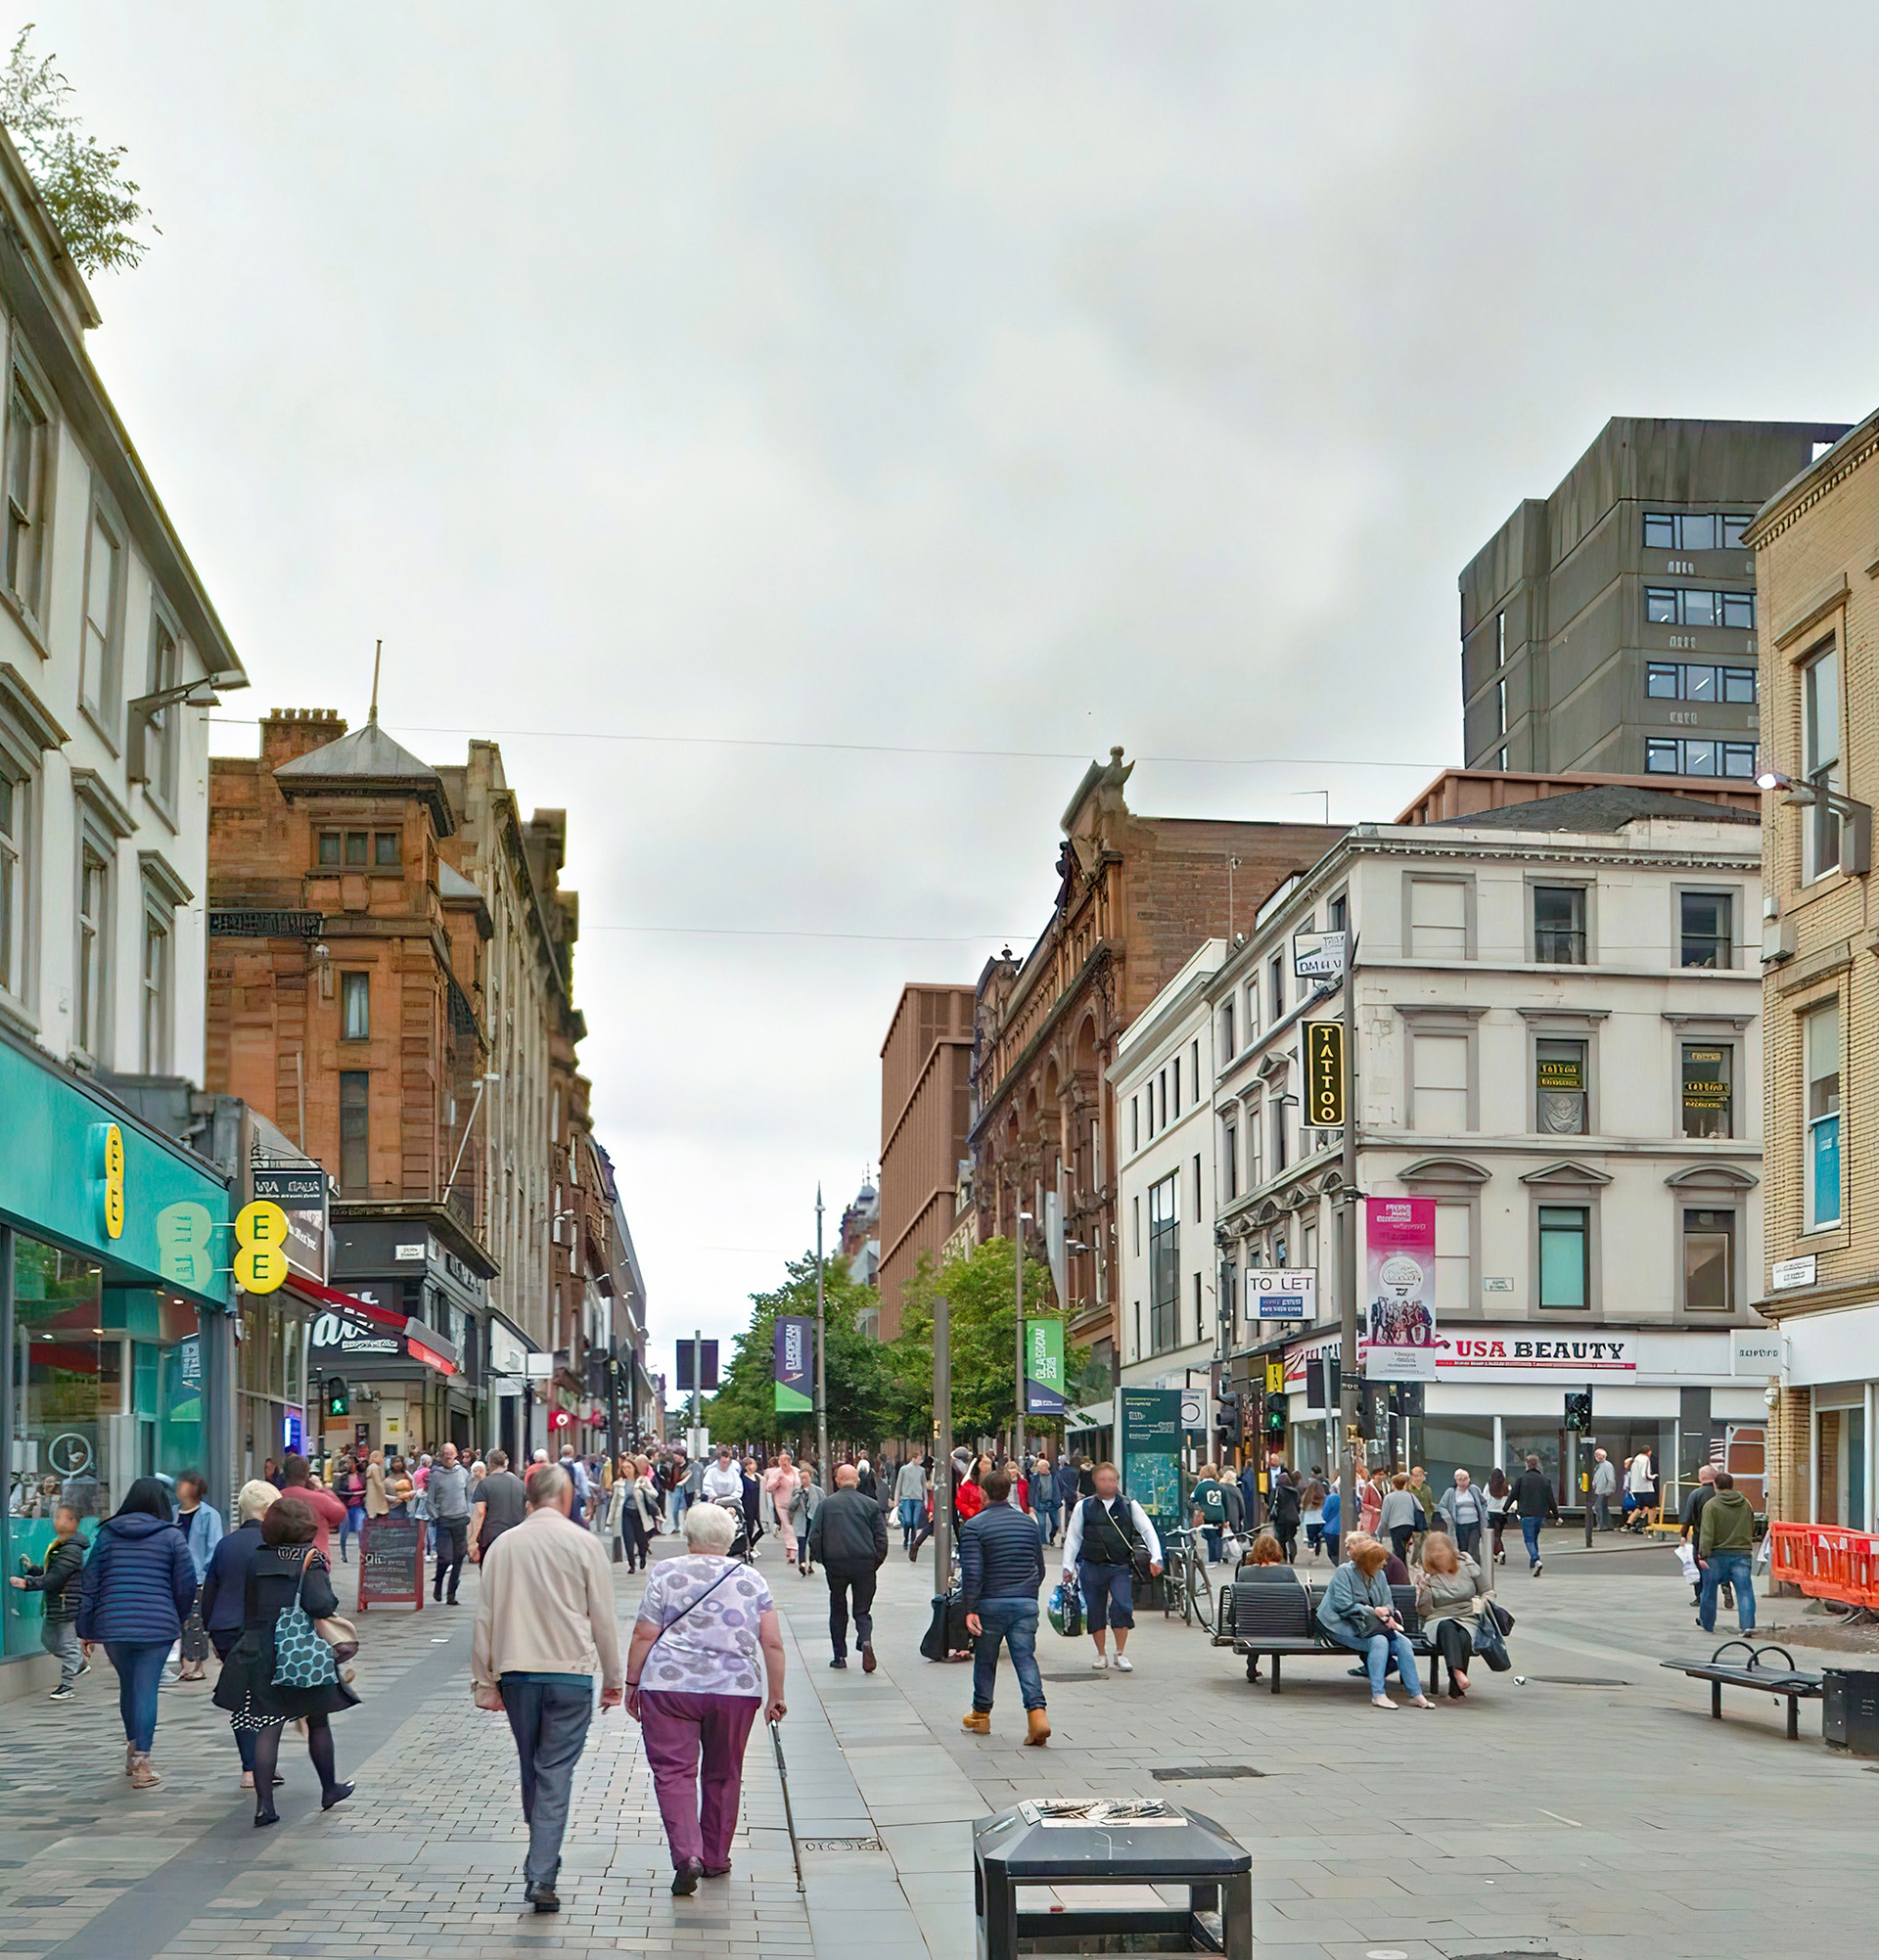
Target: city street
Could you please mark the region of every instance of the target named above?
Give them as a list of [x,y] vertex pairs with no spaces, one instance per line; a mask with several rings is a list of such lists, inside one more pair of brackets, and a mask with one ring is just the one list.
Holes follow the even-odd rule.
[[[0,1751],[12,1799],[0,1845],[0,1951],[79,1960],[155,1960],[155,1956],[710,1953],[955,1959],[974,1950],[969,1820],[1025,1797],[1088,1793],[1165,1796],[1208,1812],[1253,1852],[1259,1951],[1269,1960],[1535,1954],[1591,1960],[1866,1952],[1879,1888],[1865,1854],[1879,1794],[1864,1763],[1824,1753],[1813,1709],[1790,1745],[1776,1704],[1730,1697],[1722,1724],[1709,1721],[1707,1691],[1656,1663],[1709,1652],[1669,1551],[1614,1547],[1585,1556],[1562,1533],[1535,1582],[1512,1560],[1500,1587],[1519,1623],[1511,1645],[1526,1686],[1482,1672],[1467,1706],[1381,1715],[1332,1658],[1291,1663],[1278,1699],[1194,1631],[1147,1618],[1132,1647],[1133,1675],[1092,1672],[1087,1642],[1041,1636],[1054,1737],[1046,1751],[1024,1751],[1015,1679],[1002,1667],[990,1738],[963,1735],[969,1670],[920,1660],[931,1568],[890,1558],[877,1614],[879,1672],[827,1668],[825,1587],[764,1559],[788,1629],[790,1713],[784,1732],[809,1892],[798,1898],[768,1743],[754,1734],[732,1876],[676,1902],[635,1725],[616,1712],[598,1718],[578,1777],[558,1919],[524,1909],[514,1753],[505,1723],[471,1708],[466,1677],[475,1575],[461,1609],[375,1610],[365,1618],[359,1708],[337,1722],[342,1774],[360,1779],[352,1802],[322,1817],[304,1759],[284,1749],[283,1830],[254,1833],[226,1726],[201,1687],[166,1688],[154,1756],[164,1786],[139,1797],[123,1782],[113,1678],[101,1659],[72,1709],[16,1702],[0,1709]],[[1162,1784],[1153,1772],[1173,1768],[1236,1772]],[[622,1615],[639,1590],[620,1569]]]

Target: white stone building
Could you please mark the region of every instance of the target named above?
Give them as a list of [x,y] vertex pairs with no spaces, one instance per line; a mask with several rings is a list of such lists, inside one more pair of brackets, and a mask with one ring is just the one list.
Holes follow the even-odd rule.
[[[1361,827],[1275,894],[1207,988],[1219,1063],[1212,1093],[1223,1252],[1237,1299],[1234,1373],[1241,1387],[1263,1390],[1267,1358],[1283,1352],[1289,1462],[1331,1465],[1339,1295],[1333,1203],[1343,1134],[1302,1124],[1301,1022],[1343,1015],[1344,984],[1295,979],[1293,935],[1316,928],[1355,933],[1357,1186],[1365,1195],[1436,1201],[1438,1379],[1379,1431],[1442,1484],[1460,1464],[1478,1475],[1536,1452],[1571,1503],[1585,1445],[1564,1429],[1564,1391],[1593,1389],[1593,1438],[1619,1460],[1647,1444],[1658,1467],[1689,1477],[1715,1450],[1759,1473],[1767,1334],[1750,1308],[1761,1264],[1760,828],[1752,815],[1633,785],[1600,785],[1434,824]],[[1317,1321],[1265,1332],[1245,1313],[1247,1269],[1280,1264],[1319,1269]]]
[[1206,990],[1227,955],[1225,940],[1206,940],[1123,1035],[1109,1072],[1119,1129],[1119,1312],[1120,1381],[1128,1386],[1186,1387],[1190,1370],[1200,1383],[1217,1356],[1219,1264],[1214,1246],[1215,1177],[1211,1094],[1214,1073],[1214,1021]]

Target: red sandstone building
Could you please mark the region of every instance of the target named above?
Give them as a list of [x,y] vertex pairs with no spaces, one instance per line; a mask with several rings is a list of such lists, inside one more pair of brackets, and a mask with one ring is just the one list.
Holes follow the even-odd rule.
[[903,989],[882,1048],[882,1118],[880,1199],[879,1334],[887,1342],[900,1332],[903,1289],[925,1253],[937,1264],[955,1221],[955,1199],[961,1160],[969,1155],[971,1068],[974,993],[970,985],[908,986]]

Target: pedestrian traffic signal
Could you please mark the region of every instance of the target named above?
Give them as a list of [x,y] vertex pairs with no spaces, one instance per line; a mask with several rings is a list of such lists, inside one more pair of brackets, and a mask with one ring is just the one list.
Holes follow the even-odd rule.
[[1582,1435],[1590,1433],[1592,1426],[1592,1393],[1588,1390],[1565,1393],[1564,1402],[1565,1428],[1570,1432]]
[[1283,1436],[1287,1427],[1287,1394],[1268,1392],[1264,1399],[1264,1428],[1268,1436]]
[[1242,1435],[1243,1407],[1241,1395],[1235,1390],[1223,1388],[1219,1394],[1216,1411],[1216,1432],[1225,1442],[1236,1443]]
[[326,1385],[326,1412],[329,1417],[344,1417],[350,1414],[348,1386],[343,1378],[330,1378]]

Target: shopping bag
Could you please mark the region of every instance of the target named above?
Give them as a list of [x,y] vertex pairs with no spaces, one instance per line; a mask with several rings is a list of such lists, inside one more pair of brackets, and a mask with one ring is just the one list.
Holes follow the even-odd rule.
[[1053,1628],[1062,1636],[1075,1638],[1082,1634],[1082,1605],[1079,1586],[1074,1583],[1067,1587],[1060,1582],[1052,1588],[1048,1602],[1048,1616]]
[[1682,1571],[1683,1578],[1692,1583],[1696,1583],[1700,1576],[1698,1563],[1695,1551],[1687,1540],[1679,1540],[1675,1548]]

